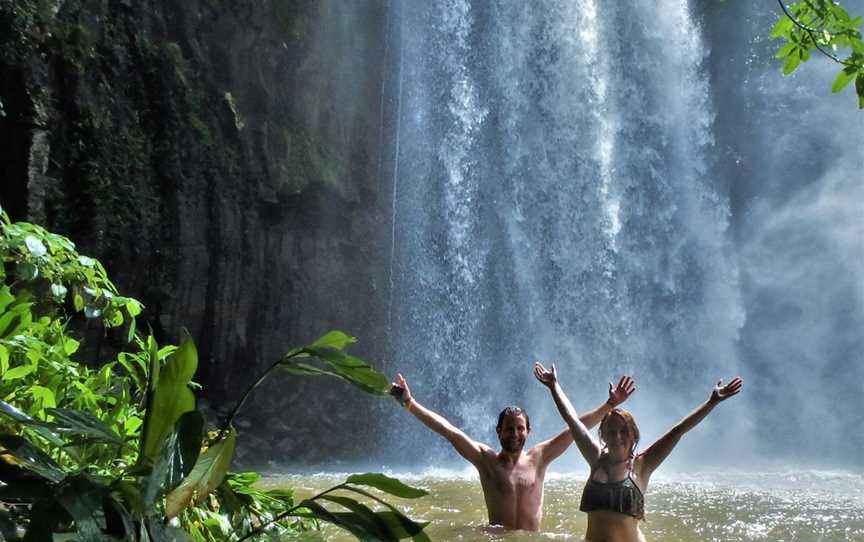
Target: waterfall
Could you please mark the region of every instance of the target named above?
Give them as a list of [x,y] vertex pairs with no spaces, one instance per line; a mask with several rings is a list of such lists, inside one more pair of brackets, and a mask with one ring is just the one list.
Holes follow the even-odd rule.
[[[497,447],[494,428],[498,411],[509,404],[528,406],[537,443],[562,427],[552,403],[529,373],[533,360],[555,361],[577,410],[583,411],[605,400],[605,383],[624,373],[634,374],[640,390],[628,404],[650,440],[705,399],[717,378],[765,373],[756,360],[742,358],[742,338],[754,300],[742,284],[741,259],[751,268],[758,257],[736,237],[730,189],[737,179],[723,178],[715,138],[715,111],[702,21],[685,1],[661,0],[654,5],[586,0],[549,0],[542,2],[443,0],[400,9],[399,149],[392,210],[395,217],[391,288],[391,356],[421,402],[439,412],[477,439]],[[394,418],[388,441],[398,443],[391,459],[411,464],[455,458],[447,444],[416,423]],[[747,399],[713,416],[687,446],[692,457],[711,450],[729,458],[711,432],[735,422],[734,446],[750,446],[754,422]]]

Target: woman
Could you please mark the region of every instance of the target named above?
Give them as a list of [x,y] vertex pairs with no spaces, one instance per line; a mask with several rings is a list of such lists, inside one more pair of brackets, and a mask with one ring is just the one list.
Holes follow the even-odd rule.
[[644,518],[644,496],[651,474],[662,463],[685,433],[694,427],[711,412],[716,405],[740,392],[743,382],[738,376],[724,386],[720,380],[708,399],[645,450],[637,454],[636,449],[639,439],[639,431],[632,416],[626,410],[615,408],[605,415],[600,425],[600,442],[596,441],[581,422],[558,382],[555,364],[548,370],[538,361],[533,368],[536,379],[549,388],[560,413],[572,432],[574,440],[592,470],[583,492],[579,509],[588,513],[587,542],[644,542],[645,538],[639,527],[638,521]]

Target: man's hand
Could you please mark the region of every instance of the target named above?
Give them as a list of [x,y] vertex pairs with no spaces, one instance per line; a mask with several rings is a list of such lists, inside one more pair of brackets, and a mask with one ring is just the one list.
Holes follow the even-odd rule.
[[728,384],[724,385],[721,378],[713,390],[709,401],[715,404],[723,401],[739,393],[741,390],[743,383],[742,379],[739,377],[734,377]]
[[557,381],[557,372],[554,362],[551,366],[551,370],[547,370],[538,360],[534,365],[534,375],[537,380],[549,388],[555,387],[554,386]]
[[609,382],[609,396],[607,402],[612,408],[616,407],[626,401],[635,391],[635,382],[632,377],[626,375],[621,377],[617,385],[613,388],[612,382]]
[[391,384],[390,394],[401,404],[404,406],[408,404],[413,398],[412,396],[406,380],[400,373],[397,373],[395,380]]

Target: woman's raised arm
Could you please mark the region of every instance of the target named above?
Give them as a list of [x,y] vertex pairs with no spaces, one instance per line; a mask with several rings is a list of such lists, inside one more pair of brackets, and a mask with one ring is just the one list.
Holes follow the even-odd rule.
[[588,464],[593,466],[600,457],[602,450],[600,445],[592,436],[584,424],[579,418],[572,405],[558,382],[556,366],[551,364],[551,370],[547,370],[540,362],[535,362],[534,369],[534,374],[538,381],[549,388],[560,414],[572,433],[574,441]]
[[743,382],[740,377],[735,377],[728,384],[723,385],[722,380],[718,381],[708,400],[699,406],[675,425],[664,435],[647,448],[641,455],[642,461],[641,474],[646,480],[651,474],[666,458],[680,440],[682,436],[705,418],[717,404],[739,393],[742,387]]

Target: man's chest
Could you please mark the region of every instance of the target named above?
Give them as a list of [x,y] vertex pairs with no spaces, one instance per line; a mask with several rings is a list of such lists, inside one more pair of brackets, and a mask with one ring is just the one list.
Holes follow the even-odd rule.
[[543,481],[542,473],[538,472],[536,466],[528,464],[511,467],[495,465],[490,469],[488,481],[494,486],[499,493],[506,494],[515,494],[519,495],[536,493],[542,487]]

